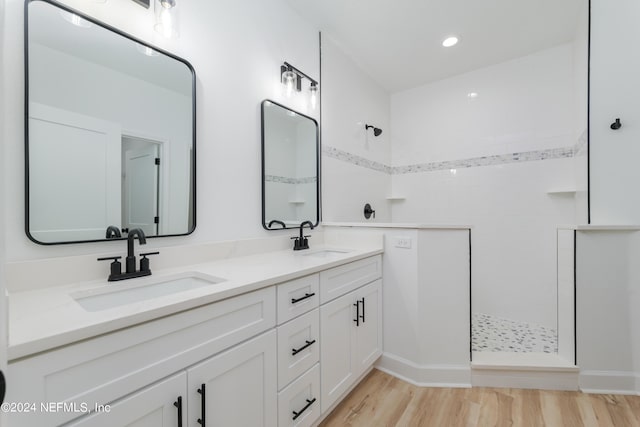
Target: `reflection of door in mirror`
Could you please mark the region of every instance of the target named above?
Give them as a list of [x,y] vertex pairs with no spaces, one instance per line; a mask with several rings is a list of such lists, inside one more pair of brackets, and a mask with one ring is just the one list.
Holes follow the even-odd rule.
[[160,151],[160,142],[127,136],[123,136],[122,141],[122,227],[124,231],[140,227],[147,236],[154,236],[159,234],[159,225],[161,218],[159,214],[159,203]]
[[30,148],[29,159],[30,174],[29,189],[29,220],[32,236],[41,242],[54,242],[64,240],[90,240],[104,238],[106,224],[120,224],[120,162],[120,127],[112,122],[36,103],[31,103],[29,113]]

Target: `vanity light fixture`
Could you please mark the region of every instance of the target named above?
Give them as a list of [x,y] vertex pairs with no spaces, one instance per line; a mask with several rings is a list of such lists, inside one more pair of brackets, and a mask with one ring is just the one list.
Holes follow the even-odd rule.
[[442,44],[445,47],[450,47],[455,46],[458,42],[459,41],[458,37],[454,36],[450,36],[443,41]]
[[309,92],[310,90],[310,101],[312,109],[315,109],[317,104],[318,88],[318,82],[290,64],[286,62],[280,67],[281,75],[281,82],[285,85],[286,89],[287,97],[290,97],[294,90],[301,93],[302,87],[302,81],[305,77],[310,83]]
[[167,38],[177,38],[179,35],[177,13],[176,0],[154,0],[155,21],[154,30]]

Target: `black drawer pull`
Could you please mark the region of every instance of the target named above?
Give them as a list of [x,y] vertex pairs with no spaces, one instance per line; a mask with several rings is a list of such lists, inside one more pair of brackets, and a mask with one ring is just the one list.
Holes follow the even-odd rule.
[[356,311],[356,317],[354,320],[355,323],[356,321],[356,326],[359,327],[360,325],[360,317],[361,319],[360,312],[360,302],[358,299],[355,304],[352,305],[355,306],[357,310]]
[[182,420],[182,396],[179,396],[176,402],[174,402],[174,406],[177,408],[178,416],[178,422],[177,426],[180,427],[184,426],[183,425]]
[[362,323],[364,323],[366,322],[365,317],[365,299],[363,296],[361,303],[362,301],[362,316],[361,314]]
[[306,340],[306,344],[301,347],[298,349],[292,349],[292,355],[294,355],[294,356],[307,348],[316,342],[315,338],[314,340],[310,341]]
[[205,427],[206,423],[205,418],[206,412],[205,408],[206,402],[206,384],[203,383],[199,389],[197,391],[201,396],[201,418],[198,419],[197,422],[204,427]]
[[316,398],[312,398],[311,400],[307,399],[306,400],[307,403],[303,409],[298,412],[294,411],[293,412],[293,416],[292,420],[295,420],[307,410],[316,400]]
[[302,297],[297,299],[292,298],[291,301],[292,304],[295,304],[302,301],[312,297],[315,296],[315,293],[305,293],[305,296]]

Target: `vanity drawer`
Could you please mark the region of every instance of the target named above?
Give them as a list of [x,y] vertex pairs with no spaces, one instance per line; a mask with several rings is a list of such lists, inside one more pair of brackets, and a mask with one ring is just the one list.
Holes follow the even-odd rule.
[[340,266],[324,271],[320,272],[320,303],[323,304],[360,287],[365,284],[382,277],[382,261],[381,254]]
[[303,373],[319,361],[319,308],[316,309],[285,324],[277,327],[278,347],[278,390],[282,389],[295,378]]
[[278,324],[282,324],[319,306],[319,285],[320,281],[319,274],[314,274],[308,276],[282,283],[277,286],[278,313],[277,316]]
[[[10,363],[8,370],[8,383],[12,385],[8,391],[7,402],[59,402],[94,405],[110,403],[131,392],[142,388],[169,375],[275,326],[276,313],[275,288],[274,286],[221,301],[46,352]],[[10,426],[17,427],[38,425],[42,427],[58,425],[79,415],[61,411],[54,413],[10,414]]]
[[320,417],[320,369],[318,363],[315,366],[299,378],[278,394],[278,427],[304,427],[311,426]]

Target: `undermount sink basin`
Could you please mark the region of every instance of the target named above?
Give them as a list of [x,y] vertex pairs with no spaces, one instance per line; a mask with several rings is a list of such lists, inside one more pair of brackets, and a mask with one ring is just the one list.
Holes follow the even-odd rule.
[[224,282],[226,280],[194,272],[176,276],[155,278],[150,278],[141,284],[121,282],[117,284],[104,286],[98,289],[77,292],[71,295],[79,305],[87,311],[92,312],[100,311],[147,300],[213,285]]
[[315,257],[324,258],[339,256],[349,252],[350,251],[344,250],[332,250],[326,249],[328,250],[321,250],[313,252],[305,253],[304,252],[303,256],[311,256]]

